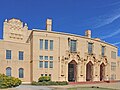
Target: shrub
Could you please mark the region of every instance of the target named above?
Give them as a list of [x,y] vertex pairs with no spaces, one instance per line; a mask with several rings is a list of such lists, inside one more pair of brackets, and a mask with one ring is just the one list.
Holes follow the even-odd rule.
[[21,80],[20,80],[17,78],[16,78],[9,76],[5,76],[4,74],[0,74],[0,88],[9,88],[19,86],[21,84]]
[[57,81],[51,81],[45,82],[47,81],[39,82],[34,81],[30,84],[35,85],[42,85],[40,86],[49,85],[68,85],[68,82],[66,81],[58,82],[60,81],[55,82]]
[[51,80],[50,76],[41,76],[38,80],[38,82],[41,82],[46,81],[47,82]]

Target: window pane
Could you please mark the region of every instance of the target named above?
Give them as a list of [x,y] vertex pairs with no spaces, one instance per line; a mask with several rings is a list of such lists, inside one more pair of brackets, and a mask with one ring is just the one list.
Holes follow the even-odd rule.
[[50,60],[53,60],[53,56],[50,56]]
[[72,52],[76,52],[76,40],[71,40],[70,47],[70,51]]
[[48,40],[45,40],[45,50],[48,50]]
[[38,57],[41,59],[39,60],[43,60],[43,56]]
[[48,68],[48,61],[45,61],[45,68]]
[[111,62],[111,70],[114,71],[116,70],[116,62]]
[[43,48],[43,39],[40,39],[40,50],[44,49]]
[[24,52],[20,51],[19,52],[19,60],[23,60]]
[[19,71],[19,78],[23,78],[24,76],[24,72],[23,68],[20,68]]
[[50,63],[49,67],[52,68],[53,68],[53,61],[50,61]]
[[50,40],[50,50],[53,50],[53,40]]
[[48,56],[45,56],[45,60],[48,60]]
[[88,43],[88,53],[91,54],[93,53],[93,48],[92,50],[93,44],[94,43]]
[[112,51],[111,54],[111,58],[116,59],[116,52]]
[[40,61],[39,63],[39,67],[42,68],[43,68],[43,61]]
[[7,68],[6,69],[6,76],[11,76],[11,68],[9,67]]
[[44,76],[44,74],[41,74],[41,76]]
[[105,56],[105,46],[102,46],[102,54],[101,52],[102,56]]
[[11,50],[6,50],[6,59],[11,59]]
[[44,75],[47,76],[47,74]]

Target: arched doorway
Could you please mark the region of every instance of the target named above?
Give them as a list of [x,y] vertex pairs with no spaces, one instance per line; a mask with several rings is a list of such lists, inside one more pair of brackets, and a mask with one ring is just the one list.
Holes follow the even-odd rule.
[[93,77],[93,65],[91,61],[89,61],[86,66],[86,81],[92,81]]
[[68,80],[69,82],[73,82],[76,81],[77,69],[77,62],[76,64],[75,60],[72,60],[68,65]]
[[100,81],[103,81],[105,77],[105,64],[103,62],[100,66]]

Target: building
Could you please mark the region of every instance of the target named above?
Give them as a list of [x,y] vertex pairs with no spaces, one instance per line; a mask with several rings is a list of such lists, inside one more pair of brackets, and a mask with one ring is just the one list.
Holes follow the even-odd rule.
[[20,21],[20,20],[16,19],[12,18],[14,19],[6,20],[4,21],[3,32],[3,38],[0,42],[0,73],[3,73],[9,76],[13,76],[19,78],[24,82],[26,82],[37,81],[40,76],[51,76],[52,81],[73,81],[77,82],[90,81],[94,81],[115,80],[120,80],[120,58],[116,55],[118,55],[118,48],[115,46],[111,44],[107,43],[103,41],[98,38],[91,38],[91,32],[92,31],[88,30],[85,32],[85,36],[81,36],[67,33],[57,32],[52,31],[52,21],[51,19],[47,19],[46,24],[46,30],[39,30],[35,29],[29,30],[27,24]]

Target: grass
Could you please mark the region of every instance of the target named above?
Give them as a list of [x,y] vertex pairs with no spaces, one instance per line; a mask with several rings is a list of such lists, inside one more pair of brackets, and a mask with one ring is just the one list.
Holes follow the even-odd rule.
[[66,90],[116,90],[114,89],[103,88],[97,87],[76,87],[74,88],[69,88]]

